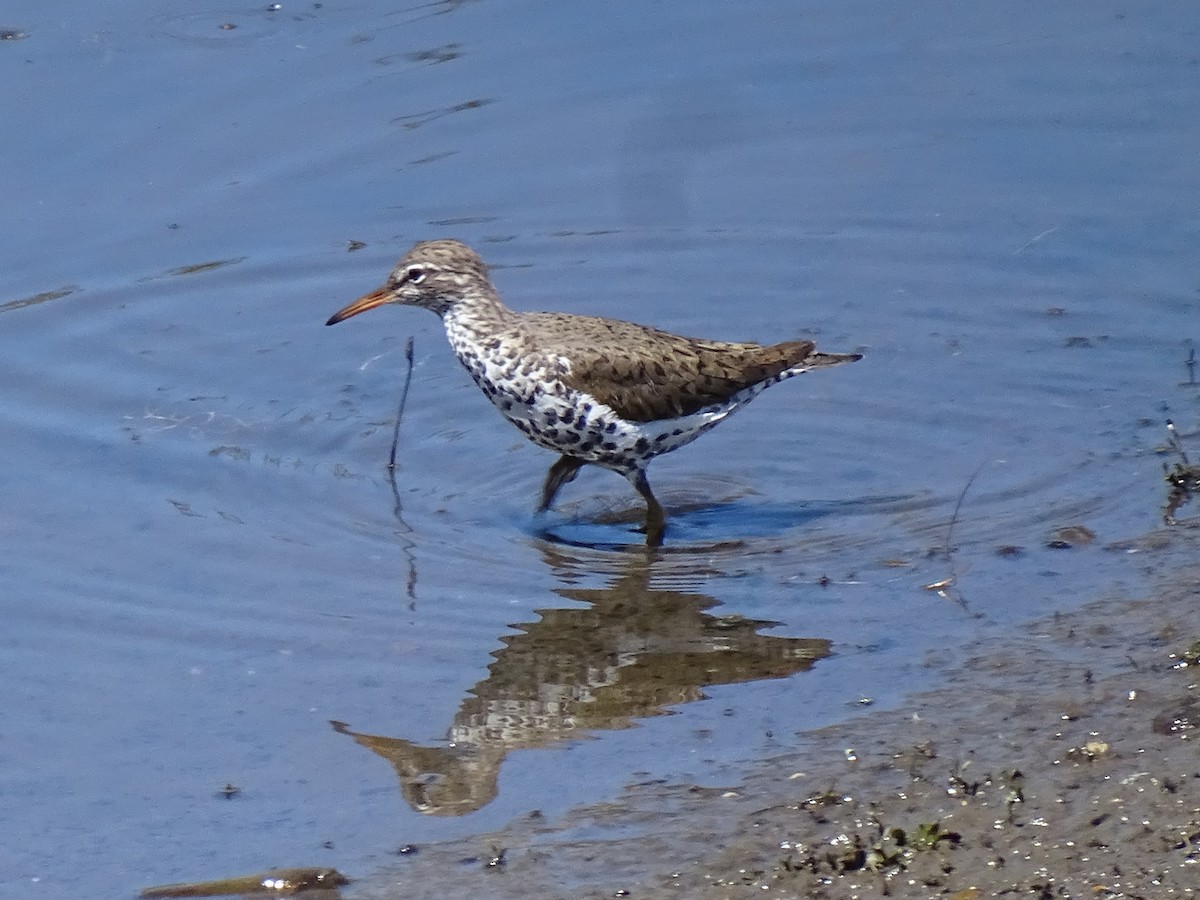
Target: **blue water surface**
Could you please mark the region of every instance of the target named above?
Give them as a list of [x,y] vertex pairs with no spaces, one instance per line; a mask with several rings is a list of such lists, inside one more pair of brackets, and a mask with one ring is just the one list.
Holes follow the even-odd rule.
[[[330,865],[367,880],[402,846],[482,833],[537,808],[548,820],[642,778],[725,784],[762,752],[802,743],[804,732],[934,685],[964,642],[1097,597],[1138,592],[1145,574],[1173,562],[1117,543],[1159,527],[1163,421],[1173,416],[1187,439],[1200,429],[1200,391],[1185,363],[1200,330],[1200,9],[1186,4],[708,3],[680,0],[636,6],[526,2],[189,4],[8,1],[0,12],[3,186],[0,294],[0,684],[0,897],[127,896],[152,883],[223,877],[280,865]],[[436,318],[418,310],[381,310],[326,330],[328,314],[377,284],[412,241],[453,235],[479,248],[511,306],[618,316],[697,336],[767,341],[808,337],[864,361],[774,387],[728,424],[650,469],[672,523],[663,553],[647,558],[631,528],[643,507],[623,479],[585,470],[545,518],[531,511],[549,455],[531,446],[492,410],[450,354]],[[384,468],[411,336],[415,356],[394,491]],[[1051,550],[1055,529],[1081,523],[1097,535],[1087,546]]]

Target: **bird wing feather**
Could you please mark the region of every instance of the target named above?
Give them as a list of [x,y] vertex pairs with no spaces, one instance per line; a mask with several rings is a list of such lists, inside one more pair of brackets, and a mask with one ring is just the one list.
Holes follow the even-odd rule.
[[644,422],[681,417],[725,402],[740,391],[775,376],[813,355],[814,343],[798,340],[768,346],[690,338],[627,322],[594,317],[526,313],[522,317],[526,339],[543,353],[569,362],[561,378],[570,388],[587,393],[629,421]]

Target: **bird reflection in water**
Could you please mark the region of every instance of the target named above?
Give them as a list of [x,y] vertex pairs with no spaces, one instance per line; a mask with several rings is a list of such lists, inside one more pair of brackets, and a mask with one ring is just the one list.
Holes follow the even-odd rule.
[[[590,732],[630,728],[637,719],[666,714],[668,707],[703,699],[705,687],[785,677],[807,670],[831,651],[828,640],[761,635],[758,630],[780,623],[709,612],[721,603],[710,596],[685,590],[656,589],[650,585],[661,556],[625,554],[608,587],[601,589],[565,587],[554,590],[561,597],[587,606],[540,610],[538,621],[513,625],[520,633],[503,636],[487,678],[473,687],[456,714],[446,743],[427,747],[404,739],[356,732],[346,723],[332,721],[333,727],[389,761],[396,771],[404,798],[413,809],[434,816],[459,816],[478,811],[497,797],[500,766],[510,750],[539,748],[586,737]],[[572,580],[590,567],[564,555],[564,548],[547,543],[541,547],[548,564],[565,580]]]

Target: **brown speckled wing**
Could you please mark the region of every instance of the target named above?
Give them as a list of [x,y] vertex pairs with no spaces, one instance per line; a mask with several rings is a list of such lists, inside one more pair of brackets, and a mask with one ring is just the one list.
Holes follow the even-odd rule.
[[729,343],[688,338],[619,320],[552,314],[522,314],[522,330],[530,343],[547,356],[562,356],[570,361],[570,373],[563,378],[568,387],[588,393],[629,421],[646,422],[683,416],[723,402],[745,388],[779,374],[813,354],[814,343],[806,341],[787,342],[766,347],[750,343]]

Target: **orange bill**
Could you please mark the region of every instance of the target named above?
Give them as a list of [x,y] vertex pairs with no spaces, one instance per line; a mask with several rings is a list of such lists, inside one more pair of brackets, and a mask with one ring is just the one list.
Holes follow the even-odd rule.
[[369,293],[354,301],[337,312],[327,320],[326,325],[333,325],[358,314],[389,302],[394,296],[390,290],[385,286]]

